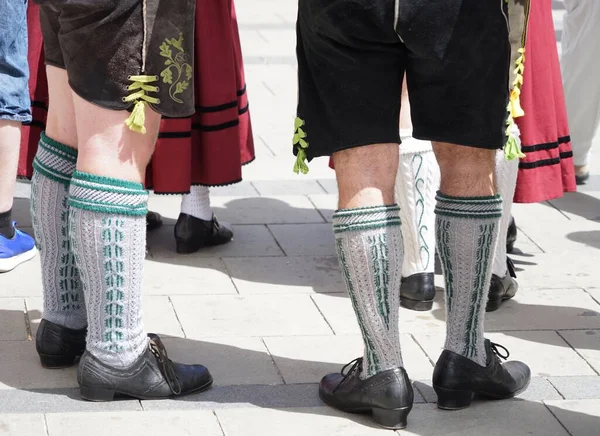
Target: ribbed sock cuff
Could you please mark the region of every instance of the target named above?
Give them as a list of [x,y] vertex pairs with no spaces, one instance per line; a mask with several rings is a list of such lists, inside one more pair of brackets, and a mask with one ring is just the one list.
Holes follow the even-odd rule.
[[386,205],[371,207],[336,210],[333,216],[333,228],[335,234],[353,231],[361,231],[372,230],[384,227],[395,226],[401,226],[401,221],[399,214],[399,208],[397,204]]
[[33,162],[33,168],[39,173],[50,179],[63,184],[68,185],[75,169],[77,158],[77,150],[50,138],[42,131],[37,152]]
[[437,203],[435,209],[436,216],[446,216],[469,219],[481,219],[500,218],[502,214],[502,200],[501,195],[473,197],[458,197],[448,196],[438,191],[436,198]]
[[74,171],[71,183],[69,197],[69,206],[78,209],[102,213],[135,216],[143,216],[147,214],[147,210],[148,192],[144,189],[142,184],[119,179],[99,176],[79,171]]

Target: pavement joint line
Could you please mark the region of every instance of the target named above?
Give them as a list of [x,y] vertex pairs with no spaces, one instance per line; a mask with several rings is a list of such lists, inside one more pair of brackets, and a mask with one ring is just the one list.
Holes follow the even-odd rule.
[[419,348],[424,354],[427,358],[433,367],[435,367],[435,363],[429,356],[421,345],[414,336],[413,333],[409,333],[409,335],[413,341]]
[[285,251],[275,236],[270,227],[268,224],[264,224],[264,225],[269,233],[272,237],[275,242],[283,254],[283,257],[288,257],[287,253]]
[[270,42],[262,33],[260,28],[255,29],[255,30],[258,35],[265,43],[269,44]]
[[[257,136],[259,140],[269,151],[272,155],[273,157],[278,156],[268,144],[266,140],[259,134],[255,135]],[[253,183],[254,182],[250,182],[250,183],[255,191],[257,191],[258,195],[262,195],[258,192],[258,190]]]
[[550,377],[541,377],[549,383],[556,392],[560,395],[563,400],[567,400],[566,399],[565,395],[559,390],[557,386],[554,385],[550,379]]
[[568,429],[560,420],[554,413],[548,405],[547,403],[546,405],[546,401],[542,401],[542,403],[544,406],[549,412],[558,422],[565,431],[569,436],[574,436]]
[[560,331],[556,331],[556,333],[573,351],[590,367],[595,374],[600,376],[600,372],[598,372],[594,366],[590,364],[586,358],[575,348],[569,343],[567,339],[563,337],[560,333]]
[[171,298],[171,296],[167,296],[168,300],[172,308],[173,312],[174,313],[179,326],[184,338],[187,338],[187,335],[180,320],[179,316],[173,302]]
[[581,288],[585,293],[589,295],[592,299],[593,300],[598,304],[600,305],[600,301],[595,298],[590,292],[588,292],[587,288]]
[[337,336],[337,335],[331,324],[330,324],[325,315],[321,310],[317,303],[314,301],[313,296],[312,294],[309,294],[311,300],[318,311],[326,323],[329,327],[333,334]]
[[267,89],[275,98],[276,94],[268,85],[265,81],[261,81],[261,83],[265,89]]
[[571,221],[571,218],[563,212],[560,208],[553,204],[551,200],[546,200],[548,201],[543,202],[556,210],[568,220]]
[[222,434],[222,436],[225,436],[225,431],[221,422],[217,414],[216,410],[212,410],[212,413],[215,418],[216,419]]
[[[327,223],[327,219],[326,218],[321,211],[308,195],[306,197],[309,201],[314,207],[317,212],[322,218],[324,223]],[[324,189],[321,184],[317,182],[322,189]]]
[[274,357],[267,344],[263,337],[260,337],[260,340],[263,344],[268,353],[268,354],[275,369],[283,384],[286,385],[288,384],[285,379],[283,375],[274,358]]
[[44,425],[45,434],[48,436],[49,436],[49,429],[47,419],[47,414],[44,413],[43,415]]
[[33,335],[31,327],[31,323],[29,317],[29,311],[27,305],[27,301],[24,297],[23,301],[24,303],[24,318],[26,329],[27,334],[27,338],[28,342],[33,340]]
[[518,233],[522,234],[534,245],[543,253],[546,254],[546,251],[529,236],[521,227],[517,226],[518,230]]
[[323,190],[325,194],[329,195],[333,195],[335,194],[330,194],[327,190],[323,184],[322,184],[320,179],[318,179],[316,180],[319,185],[320,185]]
[[[237,286],[234,279],[232,274],[228,267],[226,261],[225,263],[224,258],[219,258],[220,262],[222,263],[229,278],[229,279],[231,282],[238,295],[241,295],[240,291]],[[215,295],[223,295],[221,294],[212,294]]]

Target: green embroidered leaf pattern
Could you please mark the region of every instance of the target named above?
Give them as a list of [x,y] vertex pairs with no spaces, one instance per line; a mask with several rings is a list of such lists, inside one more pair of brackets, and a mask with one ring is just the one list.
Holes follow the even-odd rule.
[[[168,38],[160,45],[160,55],[167,58],[163,64],[167,67],[160,73],[163,83],[170,84],[169,91],[170,96],[176,103],[184,103],[177,95],[181,94],[190,87],[190,80],[192,79],[193,67],[187,62],[190,57],[185,52],[183,47],[184,39],[181,32],[178,39]],[[171,48],[175,48],[178,52],[173,58],[173,52]]]

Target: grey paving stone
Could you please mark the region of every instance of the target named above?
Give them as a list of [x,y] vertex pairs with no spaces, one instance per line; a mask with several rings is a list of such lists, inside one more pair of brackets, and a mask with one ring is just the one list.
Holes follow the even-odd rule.
[[142,305],[144,325],[147,331],[159,334],[163,336],[179,337],[185,335],[184,334],[168,296],[144,296]]
[[[503,345],[510,351],[510,359],[525,361],[530,367],[532,375],[544,377],[552,376],[587,375],[595,375],[595,371],[554,331],[507,331],[503,332],[486,333],[486,337],[493,342]],[[436,362],[443,348],[444,336],[437,333],[413,333],[414,338],[423,348],[432,361]]]
[[501,310],[486,314],[486,327],[487,331],[508,330],[534,330],[589,329],[600,328],[600,306],[583,289],[531,289],[525,288],[520,290],[514,298],[504,303]]
[[559,333],[586,361],[589,364],[594,368],[597,373],[600,373],[600,330],[572,330],[570,331],[560,331]]
[[110,412],[88,413],[62,413],[46,415],[48,431],[49,436],[70,436],[80,434],[84,434],[88,436],[105,436],[108,431],[114,431],[118,429],[118,433],[135,436],[140,435],[156,436],[168,434],[173,435],[189,435],[222,436],[221,428],[214,414],[210,411],[163,411],[158,419],[147,412]]
[[596,399],[600,398],[600,376],[596,375],[592,376],[555,377],[549,377],[548,380],[562,395],[566,400],[587,399]]
[[332,178],[324,179],[319,179],[318,181],[328,194],[338,195],[338,191],[337,182],[333,176]]
[[[191,259],[205,257],[217,258],[216,257],[280,256],[284,255],[267,227],[263,225],[241,225],[232,227],[235,233],[233,241],[227,244],[214,247],[204,248],[196,253],[185,256]],[[148,249],[151,255],[152,260],[159,262],[165,262],[171,264],[179,264],[182,255],[176,253],[172,226],[166,226],[148,235]]]
[[176,400],[142,401],[144,410],[150,411],[180,409],[184,410],[195,409],[206,409],[257,408],[317,407],[323,405],[318,395],[318,384],[295,384],[293,385],[258,385],[214,387],[207,391],[199,394],[187,396]]
[[77,386],[76,375],[76,367],[60,370],[49,370],[42,368],[33,341],[0,341],[0,390],[5,389],[35,389],[56,388],[73,387]]
[[587,220],[600,221],[600,200],[597,198],[600,196],[600,192],[597,191],[593,192],[573,192],[565,193],[563,197],[548,202],[565,214],[570,220]]
[[0,298],[0,341],[15,340],[26,340],[27,336],[25,310],[25,300],[22,298]]
[[139,401],[128,399],[121,399],[111,402],[95,403],[82,400],[79,393],[79,388],[65,388],[61,389],[12,390],[0,389],[0,413],[47,413],[82,412],[121,411],[141,411],[142,409]]
[[[340,371],[342,367],[362,353],[363,343],[361,336],[332,336],[276,337],[264,339],[286,383],[318,383],[325,374]],[[409,335],[401,335],[401,342],[404,365],[412,379],[431,377],[433,368],[427,357]]]
[[260,338],[252,337],[246,337],[226,338],[222,337],[213,339],[201,339],[167,338],[163,340],[168,350],[170,358],[175,361],[190,364],[199,363],[208,367],[214,379],[214,383],[219,386],[242,385],[257,385],[261,384],[268,385],[284,383],[275,367],[268,351]]
[[327,194],[321,195],[310,195],[309,197],[312,202],[317,208],[321,214],[327,222],[332,222],[332,217],[337,208],[338,199],[337,195]]
[[568,436],[568,434],[542,403],[519,400],[506,400],[508,401],[475,402],[467,409],[451,412],[439,410],[434,404],[415,405],[410,415],[407,429],[397,432],[402,436],[437,436],[441,435],[450,436],[506,436],[510,435],[547,436]]
[[[542,377],[532,377],[530,384],[527,389],[516,397],[517,399],[531,401],[556,400],[564,399],[548,380]],[[437,396],[432,386],[431,378],[415,381],[414,384],[416,387],[428,403],[437,403]]]
[[235,296],[224,295],[220,296],[177,296],[171,297],[187,338],[217,337],[233,337],[305,335],[331,334],[331,330],[311,300],[309,295],[261,295]]
[[328,224],[322,224],[276,225],[270,225],[269,227],[278,242],[284,251],[289,256],[335,256],[335,247],[332,226]]
[[316,194],[324,194],[325,190],[323,188],[316,180],[280,180],[278,181],[256,181],[252,182],[254,186],[261,196],[284,196],[299,195],[306,196]]
[[245,181],[232,185],[216,187],[211,187],[210,192],[211,198],[219,196],[226,196],[230,197],[234,196],[238,197],[243,196],[253,197],[259,194],[258,193],[250,181]]
[[595,399],[593,400],[575,400],[549,401],[546,403],[549,409],[562,424],[566,427],[569,432],[570,436],[593,436],[597,435],[600,427],[600,400]]
[[337,259],[332,257],[293,256],[295,257],[243,258],[227,258],[223,259],[240,294],[295,293],[333,293],[345,290]]
[[24,198],[15,198],[13,202],[12,215],[12,219],[18,223],[19,228],[30,227],[32,226],[30,211],[30,204],[29,197]]
[[[597,286],[600,281],[600,270],[597,266],[597,255],[596,250],[582,249],[576,252],[572,251],[555,250],[546,253],[519,255],[510,255],[516,265],[519,285],[525,289],[531,288],[552,289],[586,288]],[[572,262],[565,262],[566,258],[577,260]]]
[[42,291],[41,280],[41,267],[39,253],[33,259],[20,265],[10,272],[0,274],[0,297],[19,297],[40,296]]
[[394,434],[388,430],[375,427],[368,416],[343,414],[331,408],[321,407],[317,408],[269,409],[235,409],[217,410],[216,413],[226,435],[231,436],[278,436],[282,435],[291,436],[304,436],[311,434],[334,436],[364,436]]
[[144,272],[144,294],[149,295],[189,295],[234,294],[238,293],[222,260],[218,258],[204,258],[196,256],[181,255],[176,261],[168,262],[152,259],[146,260]]
[[0,435],[5,436],[41,436],[46,435],[46,426],[44,416],[43,414],[3,414],[0,417]]

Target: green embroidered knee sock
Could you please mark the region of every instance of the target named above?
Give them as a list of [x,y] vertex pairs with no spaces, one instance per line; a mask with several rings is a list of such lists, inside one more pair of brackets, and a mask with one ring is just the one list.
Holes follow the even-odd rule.
[[497,236],[497,228],[502,212],[502,200],[500,196],[456,198],[438,192],[436,210],[436,238],[438,252],[444,273],[446,298],[446,337],[445,348],[466,357],[483,366],[487,365],[484,343],[484,319],[491,276],[491,269]]
[[365,348],[361,378],[367,378],[385,370],[403,365],[399,337],[399,311],[400,299],[399,292],[401,276],[403,245],[398,205],[365,208],[337,210],[332,218],[338,257],[349,295],[352,302],[363,337]]
[[147,343],[141,316],[142,282],[146,243],[146,219],[148,194],[139,183],[97,176],[75,170],[69,191],[70,221],[70,237],[82,280],[88,314],[87,350],[110,366],[123,368],[131,365],[145,350]]
[[68,221],[69,217],[67,204],[68,192],[77,158],[76,150],[49,138],[43,132],[33,164],[34,170],[31,195],[31,217],[41,258],[44,307],[43,316],[46,320],[71,329],[83,329],[87,324],[87,319],[84,298],[78,270],[76,266],[68,235]]

